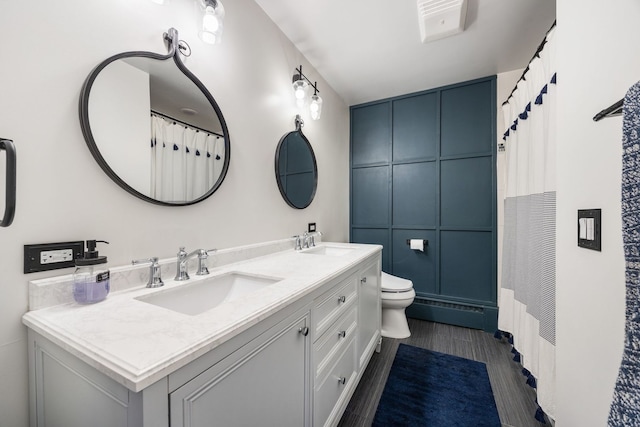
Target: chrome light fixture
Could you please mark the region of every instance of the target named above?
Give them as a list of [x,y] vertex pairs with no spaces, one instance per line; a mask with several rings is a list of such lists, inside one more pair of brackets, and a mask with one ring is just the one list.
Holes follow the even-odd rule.
[[195,0],[199,2],[203,12],[201,27],[199,32],[199,36],[203,42],[210,44],[220,44],[223,30],[223,22],[225,14],[224,8],[220,0]]
[[299,108],[303,108],[305,106],[308,88],[312,86],[314,92],[310,99],[309,107],[311,118],[317,121],[320,117],[322,109],[322,98],[318,95],[319,91],[317,87],[317,82],[311,82],[302,72],[302,64],[298,68],[296,68],[292,80],[292,84],[296,100],[296,104]]
[[318,95],[317,94],[317,90],[314,86],[315,93],[311,97],[310,107],[309,107],[311,118],[314,120],[319,120],[321,115],[322,107],[322,102],[323,104],[322,98]]

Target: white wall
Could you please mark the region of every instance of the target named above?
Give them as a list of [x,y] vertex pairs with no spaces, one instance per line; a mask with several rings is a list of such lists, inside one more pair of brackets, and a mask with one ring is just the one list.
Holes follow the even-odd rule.
[[[638,53],[640,3],[635,0],[608,2],[593,0],[557,0],[558,123],[557,228],[557,427],[605,426],[623,346],[625,303],[625,284],[620,215],[621,155],[621,117],[609,118],[596,123],[591,120],[594,114],[623,97],[628,87],[640,79],[640,57]],[[577,247],[576,224],[577,209],[602,208],[602,253]]]
[[[204,45],[197,37],[195,1],[174,0],[161,7],[148,0],[113,0],[105,2],[70,0],[27,2],[12,0],[0,2],[0,26],[6,39],[0,46],[0,136],[15,140],[18,156],[18,191],[16,219],[11,227],[0,230],[0,426],[27,426],[27,354],[25,330],[20,321],[27,308],[27,280],[68,273],[72,270],[23,275],[23,244],[104,238],[112,243],[100,249],[113,265],[128,264],[132,259],[153,256],[172,257],[183,244],[188,250],[200,247],[226,247],[281,238],[305,231],[308,222],[316,222],[327,240],[346,241],[348,237],[348,108],[252,0],[227,0],[224,41],[218,46]],[[78,96],[83,81],[95,65],[115,53],[133,50],[166,52],[161,34],[171,27],[177,28],[194,52],[185,63],[211,91],[223,111],[231,136],[231,163],[226,180],[214,195],[198,205],[175,208],[160,207],[132,197],[109,179],[93,159],[82,138],[78,118]],[[318,123],[307,119],[304,131],[316,152],[320,182],[314,202],[305,210],[293,210],[282,200],[275,180],[274,153],[281,135],[294,129],[295,104],[290,84],[294,68],[302,63],[311,79],[317,80],[324,100],[323,117]]]

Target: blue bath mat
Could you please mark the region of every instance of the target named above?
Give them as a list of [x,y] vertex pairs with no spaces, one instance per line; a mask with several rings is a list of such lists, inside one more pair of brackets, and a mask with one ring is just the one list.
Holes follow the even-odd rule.
[[376,427],[403,426],[403,427],[420,426],[438,427],[447,426],[500,427],[501,425],[487,371],[484,363],[432,351],[400,343],[372,425]]

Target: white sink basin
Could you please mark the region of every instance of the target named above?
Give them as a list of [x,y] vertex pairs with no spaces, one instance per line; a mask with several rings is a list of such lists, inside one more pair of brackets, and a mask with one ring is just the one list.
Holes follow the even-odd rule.
[[230,273],[209,278],[192,283],[187,283],[173,289],[162,290],[152,294],[136,298],[137,300],[188,315],[198,315],[226,302],[234,301],[250,293],[282,280],[277,278],[269,278],[238,273]]
[[351,252],[356,249],[346,247],[325,245],[321,245],[301,251],[300,253],[305,254],[318,255],[337,256],[341,256]]

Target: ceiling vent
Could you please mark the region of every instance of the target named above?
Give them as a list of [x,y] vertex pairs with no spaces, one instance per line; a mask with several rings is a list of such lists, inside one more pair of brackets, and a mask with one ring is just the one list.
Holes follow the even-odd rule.
[[466,18],[467,4],[467,0],[418,0],[417,3],[420,29],[422,44],[463,32]]

